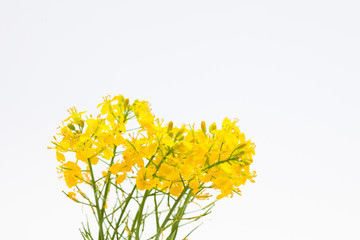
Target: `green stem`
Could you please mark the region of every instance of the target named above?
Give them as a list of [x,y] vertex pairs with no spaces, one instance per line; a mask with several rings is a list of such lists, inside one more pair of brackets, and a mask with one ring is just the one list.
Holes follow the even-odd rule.
[[228,159],[219,161],[201,170],[203,172],[207,170],[220,164],[232,161],[236,161],[239,159],[234,158],[236,159],[232,159],[230,158]]
[[156,221],[156,226],[158,232],[160,228],[159,218],[158,207],[158,206],[156,198],[157,198],[156,193],[154,195],[155,213]]
[[[115,236],[117,233],[117,231],[121,224],[121,220],[129,203],[132,198],[132,196],[135,191],[137,187],[135,184],[131,192],[127,197],[125,200],[125,205],[119,218],[117,223],[116,224],[114,232],[112,238],[111,236],[111,240],[114,240]],[[155,155],[154,153],[154,156],[153,155],[147,164],[146,167],[150,164],[153,158]]]
[[100,209],[99,201],[96,189],[95,180],[93,171],[90,159],[88,159],[89,169],[90,167],[91,178],[91,182],[94,194],[96,206],[97,213],[98,217],[99,233],[99,240],[104,240],[103,237],[103,228],[102,223],[103,221]]
[[[109,193],[110,187],[110,178],[111,174],[110,171],[107,175],[106,180],[106,184],[104,198],[101,210],[102,218],[104,213],[105,212],[105,208],[107,197]],[[115,158],[115,155],[117,147],[118,146],[114,145],[113,154],[114,154],[111,160],[111,162],[109,166],[110,167],[112,166]]]
[[114,232],[112,238],[111,236],[111,240],[114,240],[115,238],[115,236],[119,227],[120,227],[122,218],[129,203],[131,198],[132,198],[132,196],[136,189],[136,185],[135,185],[132,190],[130,194],[129,194],[125,200],[125,204],[123,209],[122,210],[121,214],[116,224]]
[[[146,190],[143,197],[142,201],[136,214],[132,227],[130,231],[131,232],[129,235],[128,240],[130,240],[132,237],[134,232],[136,232],[135,238],[137,240],[141,239],[139,237],[140,228],[142,219],[142,214],[145,203],[148,196],[151,191],[152,190]],[[136,226],[137,224],[137,228]],[[135,230],[136,227],[136,231]]]
[[182,198],[189,188],[189,186],[186,186],[182,192],[176,200],[173,205],[163,222],[161,226],[156,235],[155,240],[158,240],[163,229],[165,229],[165,227],[170,218],[171,215],[176,208],[178,204]]
[[170,239],[175,239],[175,238],[177,234],[180,222],[185,213],[185,209],[186,209],[189,203],[192,196],[191,191],[190,191],[187,196],[182,207],[180,207],[173,222],[172,228],[171,229],[171,233],[169,237],[166,239],[172,240]]

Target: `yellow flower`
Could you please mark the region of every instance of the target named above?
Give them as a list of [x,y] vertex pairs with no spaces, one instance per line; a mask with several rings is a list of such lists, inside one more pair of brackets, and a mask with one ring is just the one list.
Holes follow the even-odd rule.
[[[148,102],[136,100],[131,104],[123,95],[112,97],[108,96],[98,106],[100,113],[97,117],[83,115],[86,112],[79,112],[74,108],[68,109],[69,117],[65,119],[59,129],[59,141],[55,138],[56,159],[61,163],[62,171],[67,187],[77,186],[84,178],[88,182],[92,182],[90,172],[89,159],[93,169],[96,180],[102,179],[101,172],[108,176],[109,172],[117,177],[100,180],[96,184],[102,184],[109,179],[119,185],[127,179],[136,178],[136,185],[139,190],[143,190],[155,188],[162,191],[167,191],[174,196],[179,196],[185,186],[190,187],[198,199],[205,199],[212,196],[211,191],[215,190],[219,192],[217,198],[231,197],[233,192],[240,192],[239,187],[249,181],[253,182],[257,173],[249,171],[255,152],[255,144],[245,138],[245,134],[240,131],[236,121],[225,118],[219,129],[214,122],[207,128],[206,122],[202,121],[199,128],[195,129],[195,124],[176,127],[173,122],[166,123],[162,120],[156,119]],[[125,135],[127,121],[135,116],[139,129]],[[113,159],[114,154],[122,158],[112,164],[110,168],[99,159],[103,158],[108,160]],[[66,161],[69,156],[64,157],[66,152],[75,154],[76,162]],[[80,166],[85,166],[86,171],[82,172]]]
[[78,183],[82,182],[83,176],[82,176],[80,167],[75,163],[70,161],[68,161],[68,162],[62,165],[64,175],[66,184],[69,188],[76,186]]
[[139,170],[137,174],[136,181],[136,185],[139,190],[145,190],[153,188],[156,184],[157,183],[155,179],[154,181],[153,174],[154,174],[156,170],[154,165],[152,165],[148,167],[149,168],[144,167]]

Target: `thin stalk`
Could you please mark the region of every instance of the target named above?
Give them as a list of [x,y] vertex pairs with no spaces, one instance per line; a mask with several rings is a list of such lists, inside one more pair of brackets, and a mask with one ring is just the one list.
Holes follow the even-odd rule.
[[140,240],[139,234],[142,218],[142,213],[144,208],[145,202],[148,196],[151,191],[152,190],[146,190],[144,195],[143,200],[140,207],[139,212],[137,227],[136,236],[136,240]]
[[121,221],[123,216],[132,196],[136,189],[136,185],[135,185],[132,190],[132,191],[127,197],[125,200],[125,204],[117,223],[116,224],[114,232],[112,238],[111,236],[111,240],[114,240],[116,234],[118,229],[121,224]]
[[189,188],[189,186],[186,186],[182,192],[176,200],[173,205],[163,222],[160,228],[157,232],[155,240],[158,240],[163,229],[165,229],[165,227],[170,218],[171,215],[176,208],[179,202],[182,198]]
[[98,196],[96,190],[95,180],[93,171],[90,159],[88,159],[89,168],[90,168],[91,177],[91,181],[94,194],[95,200],[96,205],[95,205],[97,212],[98,217],[99,233],[99,240],[104,240],[103,237],[103,228],[102,223],[103,221],[100,209],[99,201]]
[[184,216],[185,210],[187,207],[189,203],[192,196],[191,191],[190,191],[187,196],[182,207],[180,207],[176,215],[175,214],[176,218],[175,218],[171,229],[171,233],[170,236],[166,239],[172,240],[170,239],[175,239],[175,238],[177,234],[180,222],[181,221],[183,216]]
[[[106,184],[104,198],[101,211],[101,214],[104,214],[107,197],[110,189],[110,179],[111,173],[109,172],[106,178]],[[117,147],[118,146],[114,145],[113,153],[114,155],[111,160],[111,162],[109,166],[111,167],[113,164],[115,157],[115,155]]]
[[135,216],[134,221],[133,219],[133,224],[129,234],[128,239],[129,240],[132,238],[133,234],[135,231],[136,226],[137,224],[137,228],[135,238],[137,240],[139,239],[139,231],[141,223],[142,218],[142,214],[145,203],[146,200],[148,195],[151,190],[146,190],[141,203]]
[[158,207],[156,198],[157,198],[156,194],[154,194],[154,199],[155,209],[156,225],[157,231],[159,231],[160,227],[159,218]]

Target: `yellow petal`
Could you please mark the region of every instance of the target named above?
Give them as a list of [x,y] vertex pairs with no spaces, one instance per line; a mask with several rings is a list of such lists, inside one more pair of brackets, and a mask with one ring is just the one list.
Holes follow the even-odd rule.
[[113,156],[113,151],[111,149],[107,148],[103,151],[103,156],[105,159],[110,160]]
[[112,136],[108,136],[104,138],[104,141],[106,145],[109,145],[113,143],[114,141],[114,137]]
[[66,184],[69,188],[71,188],[77,185],[78,184],[78,180],[74,174],[69,171],[68,171],[64,173],[64,176]]
[[121,164],[120,163],[116,163],[112,165],[109,169],[110,172],[115,175],[119,172],[121,168]]
[[64,154],[63,154],[58,151],[56,153],[56,157],[59,162],[64,162],[65,161],[65,157]]
[[126,178],[126,174],[124,173],[122,174],[117,176],[116,181],[117,184],[121,184],[125,179]]
[[162,143],[164,143],[166,145],[171,147],[174,146],[174,142],[172,138],[169,136],[167,136],[162,139]]
[[79,151],[77,152],[76,153],[76,159],[86,162],[87,162],[87,158],[86,158],[85,154]]
[[107,116],[107,120],[111,123],[114,123],[115,122],[115,118],[111,112],[109,112]]
[[158,145],[155,141],[155,143],[151,143],[148,148],[147,151],[148,155],[145,157],[150,158],[156,153],[158,146]]
[[114,140],[114,144],[117,146],[118,146],[123,143],[124,143],[125,140],[124,139],[120,134],[117,134]]
[[97,164],[99,159],[95,156],[96,157],[91,158],[90,160],[92,165],[96,165]]
[[191,189],[192,188],[193,190],[197,190],[199,186],[199,182],[195,179],[196,180],[191,181],[189,185]]
[[170,194],[174,196],[178,197],[183,190],[183,185],[179,183],[176,183],[172,185],[170,189]]
[[75,199],[76,193],[72,192],[69,192],[68,194],[69,198],[71,198],[73,200],[77,201],[76,197]]
[[101,109],[101,114],[104,115],[107,113],[108,113],[109,109],[108,103],[104,103]]

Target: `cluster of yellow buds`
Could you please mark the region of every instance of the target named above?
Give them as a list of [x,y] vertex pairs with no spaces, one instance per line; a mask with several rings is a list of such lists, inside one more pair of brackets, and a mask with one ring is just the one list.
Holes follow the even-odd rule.
[[[214,122],[207,128],[205,122],[201,122],[200,129],[195,129],[195,125],[184,125],[176,128],[171,121],[167,123],[156,118],[152,113],[148,102],[136,100],[131,104],[129,100],[120,95],[112,98],[106,96],[103,101],[98,107],[102,112],[97,116],[85,116],[85,112],[79,112],[74,108],[69,110],[70,116],[64,120],[57,137],[54,142],[57,160],[61,163],[60,170],[64,177],[67,187],[72,188],[83,182],[89,183],[97,166],[104,168],[96,171],[102,173],[103,180],[115,179],[116,184],[121,184],[127,179],[136,179],[136,189],[141,190],[156,189],[163,192],[168,192],[173,196],[178,197],[186,186],[192,189],[192,193],[199,199],[206,199],[215,193],[217,199],[231,196],[235,193],[240,193],[239,186],[244,184],[248,180],[252,181],[256,174],[249,169],[253,159],[255,145],[251,141],[247,140],[234,121],[225,118],[220,129]],[[139,126],[133,130],[127,129],[127,124],[131,119],[136,119]],[[63,155],[70,152],[69,156]]]

